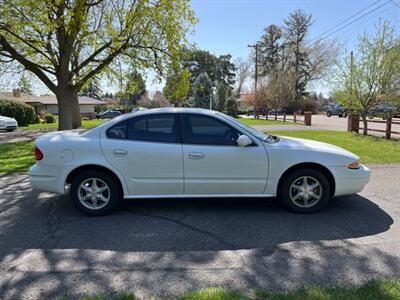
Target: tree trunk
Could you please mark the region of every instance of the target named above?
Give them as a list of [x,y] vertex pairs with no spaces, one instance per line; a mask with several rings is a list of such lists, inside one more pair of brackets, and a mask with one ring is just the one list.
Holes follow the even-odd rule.
[[363,135],[367,135],[368,131],[368,127],[367,116],[366,114],[362,114],[363,128]]
[[59,89],[56,94],[58,103],[59,119],[58,130],[68,130],[77,128],[81,125],[79,105],[78,98],[76,92],[70,89],[66,88],[64,89]]

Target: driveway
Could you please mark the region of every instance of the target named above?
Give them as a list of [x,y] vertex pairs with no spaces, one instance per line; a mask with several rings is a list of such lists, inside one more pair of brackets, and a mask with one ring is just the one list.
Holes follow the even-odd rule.
[[400,165],[372,166],[373,178],[362,194],[334,199],[322,213],[305,215],[286,212],[274,201],[269,202],[261,199],[221,199],[197,200],[191,199],[126,201],[118,212],[106,217],[87,217],[80,214],[73,208],[68,197],[32,191],[25,175],[0,176],[0,299],[22,299],[53,298],[68,294],[74,298],[84,293],[112,293],[129,290],[136,292],[138,296],[161,295],[172,296],[188,290],[211,286],[221,286],[247,289],[261,287],[275,290],[290,289],[307,284],[358,284],[372,277],[400,276]]

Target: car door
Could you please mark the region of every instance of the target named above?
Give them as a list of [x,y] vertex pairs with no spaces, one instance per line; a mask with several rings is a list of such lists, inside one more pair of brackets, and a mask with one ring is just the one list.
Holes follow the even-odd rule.
[[164,113],[160,114],[148,114],[135,117],[119,123],[108,129],[106,133],[106,137],[101,139],[101,144],[102,150],[108,162],[120,171],[126,179],[130,195],[178,195],[183,193],[183,171],[182,150],[177,115],[173,113]]
[[206,115],[185,113],[181,114],[182,130],[183,154],[185,183],[184,188],[185,194],[191,195],[198,194],[263,194],[266,185],[268,170],[268,160],[266,151],[261,142],[254,141],[252,145],[245,147],[239,147],[236,141],[241,132],[231,126],[226,122],[216,117]]

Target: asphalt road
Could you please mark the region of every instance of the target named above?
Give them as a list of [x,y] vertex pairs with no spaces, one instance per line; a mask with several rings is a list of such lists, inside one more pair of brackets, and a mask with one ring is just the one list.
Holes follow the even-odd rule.
[[361,194],[334,199],[324,211],[318,214],[304,215],[286,212],[274,201],[268,202],[261,199],[157,200],[126,201],[118,212],[106,217],[86,217],[77,212],[71,204],[68,197],[32,191],[25,175],[0,176],[0,299],[24,299],[51,298],[67,295],[75,298],[84,293],[113,293],[130,290],[136,292],[138,296],[161,295],[172,296],[188,290],[211,286],[221,286],[248,289],[260,287],[276,290],[299,287],[305,284],[357,284],[373,277],[383,278],[393,276],[400,276],[400,165],[372,167],[373,173],[372,181]]

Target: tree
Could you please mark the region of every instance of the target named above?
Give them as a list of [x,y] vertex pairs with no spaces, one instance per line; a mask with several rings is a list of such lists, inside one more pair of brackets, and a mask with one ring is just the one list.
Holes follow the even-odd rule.
[[222,82],[217,86],[215,98],[216,105],[216,109],[221,112],[225,109],[225,105],[228,98],[231,97],[232,92],[229,86]]
[[231,61],[231,55],[222,55],[218,57],[214,55],[207,51],[198,49],[187,49],[187,48],[182,51],[181,56],[181,61],[183,68],[188,69],[190,73],[190,77],[189,79],[192,86],[201,73],[207,73],[214,87],[215,87],[221,82],[231,86],[235,83],[235,65]]
[[131,110],[133,106],[137,105],[137,101],[146,93],[146,85],[145,81],[140,73],[136,70],[135,70],[127,74],[126,78],[125,89],[119,93],[119,96],[123,105],[127,110]]
[[102,92],[101,88],[100,79],[96,76],[94,76],[86,82],[86,83],[82,88],[80,93],[79,94],[83,96],[92,97],[90,98],[100,99],[101,97]]
[[32,86],[29,78],[27,75],[23,74],[20,78],[19,82],[18,83],[18,88],[20,92],[20,93],[25,94],[32,95]]
[[56,95],[59,107],[59,129],[72,129],[80,126],[80,115],[77,94],[92,76],[111,70],[110,65],[117,60],[126,60],[133,65],[147,68],[152,67],[160,74],[164,68],[165,63],[177,56],[182,41],[188,28],[196,21],[188,0],[144,0],[140,1],[130,0],[75,0],[53,1],[13,0],[0,0],[0,55],[18,62],[35,75]]
[[250,74],[250,62],[247,60],[243,60],[242,58],[238,58],[235,62],[236,72],[236,95],[240,95],[242,91],[244,85]]
[[400,62],[400,38],[395,35],[394,30],[387,21],[376,26],[376,34],[373,36],[367,33],[359,36],[357,49],[354,53],[346,54],[337,64],[338,70],[334,79],[335,89],[334,93],[340,103],[346,106],[353,112],[360,114],[364,124],[363,134],[367,135],[367,117],[370,110],[375,106],[384,102],[392,102],[399,98],[400,90],[400,82],[399,78]]
[[183,106],[187,105],[190,88],[190,83],[189,79],[191,74],[187,69],[182,69],[179,67],[172,67],[169,72],[166,79],[166,83],[163,90],[163,93],[174,106]]
[[284,51],[285,45],[283,39],[283,32],[282,28],[276,25],[272,24],[264,29],[265,33],[261,38],[260,42],[262,46],[261,48],[260,55],[261,56],[260,61],[261,69],[260,74],[266,76],[274,76],[285,67],[286,56],[284,55]]
[[238,109],[236,99],[234,96],[234,95],[231,94],[228,98],[227,102],[226,103],[226,108],[225,110],[227,114],[233,117],[237,117],[238,113]]
[[207,73],[201,73],[196,79],[194,83],[192,96],[192,100],[191,101],[193,106],[196,107],[204,108],[208,108],[212,106],[213,96],[213,85],[211,80]]

